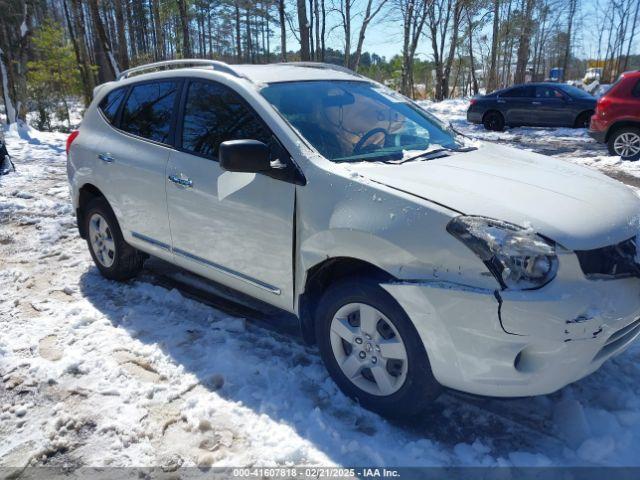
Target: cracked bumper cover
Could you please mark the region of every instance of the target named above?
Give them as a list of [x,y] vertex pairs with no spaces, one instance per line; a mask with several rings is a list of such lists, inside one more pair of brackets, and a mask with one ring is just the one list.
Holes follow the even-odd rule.
[[471,393],[490,396],[511,397],[547,394],[555,391],[595,371],[609,358],[625,350],[640,334],[640,278],[589,280],[583,275],[577,258],[573,253],[560,256],[560,266],[556,279],[542,289],[529,291],[502,291],[497,294],[493,291],[471,289],[449,284],[427,283],[400,283],[383,285],[398,301],[412,320],[427,350],[434,376],[444,386]]

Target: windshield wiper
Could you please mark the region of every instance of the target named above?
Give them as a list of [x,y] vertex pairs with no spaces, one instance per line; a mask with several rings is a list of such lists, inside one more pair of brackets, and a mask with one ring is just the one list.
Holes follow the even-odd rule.
[[445,147],[426,151],[406,158],[402,158],[398,160],[393,160],[387,161],[384,163],[397,164],[401,164],[412,161],[420,159],[429,160],[443,157],[448,156],[452,153],[459,153],[471,151],[478,149],[475,147],[447,148],[443,148]]

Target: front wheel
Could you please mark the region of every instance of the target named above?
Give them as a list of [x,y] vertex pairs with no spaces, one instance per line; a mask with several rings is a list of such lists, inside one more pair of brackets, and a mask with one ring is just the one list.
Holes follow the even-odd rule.
[[363,278],[355,278],[341,281],[331,286],[319,302],[316,318],[316,336],[323,360],[331,376],[344,393],[357,401],[364,407],[388,417],[407,417],[417,414],[439,395],[441,388],[433,376],[425,348],[410,319],[393,297],[376,282]]
[[608,141],[608,149],[610,154],[614,156],[619,156],[624,160],[630,160],[634,161],[640,159],[640,128],[634,127],[623,127],[612,133]]

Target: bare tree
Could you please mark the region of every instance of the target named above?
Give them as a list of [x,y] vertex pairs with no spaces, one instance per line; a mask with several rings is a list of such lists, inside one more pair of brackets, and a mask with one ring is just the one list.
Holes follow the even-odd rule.
[[310,61],[309,31],[309,24],[307,18],[306,11],[306,7],[305,0],[297,0],[297,9],[298,21],[300,36],[301,53],[300,55],[302,61]]
[[498,70],[497,57],[499,47],[500,17],[500,0],[493,0],[493,22],[490,61],[487,84],[487,92],[494,91],[497,87]]
[[381,11],[384,6],[387,2],[387,0],[378,0],[377,4],[374,8],[374,0],[367,0],[367,2],[361,26],[359,31],[357,44],[353,59],[351,59],[349,67],[356,71],[358,71],[359,64],[361,59],[364,42],[367,28],[371,22]]

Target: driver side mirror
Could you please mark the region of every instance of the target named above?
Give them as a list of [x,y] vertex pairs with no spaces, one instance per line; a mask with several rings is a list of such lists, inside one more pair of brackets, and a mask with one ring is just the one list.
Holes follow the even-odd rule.
[[242,139],[244,140],[233,140],[222,142],[219,147],[219,153],[218,155],[220,166],[223,170],[234,172],[258,173],[267,171],[271,169],[270,160],[270,150],[268,146],[262,142],[255,140]]

